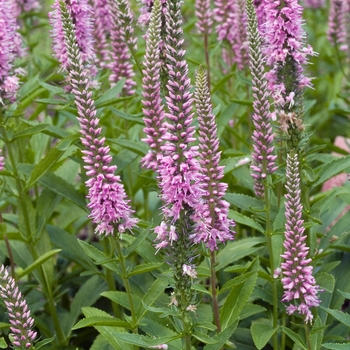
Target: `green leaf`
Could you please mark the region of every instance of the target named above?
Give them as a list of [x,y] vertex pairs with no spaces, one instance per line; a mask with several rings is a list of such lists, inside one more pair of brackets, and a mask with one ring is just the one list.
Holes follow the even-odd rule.
[[62,323],[62,327],[65,332],[67,340],[70,337],[73,325],[77,320],[80,314],[83,307],[91,306],[100,298],[100,294],[107,289],[107,285],[100,277],[95,275],[90,278],[80,287],[73,300],[70,307],[70,313],[66,316],[69,316]]
[[72,135],[61,141],[55,147],[50,149],[43,159],[35,166],[26,184],[26,189],[30,188],[46,173],[54,166],[71,144],[75,142],[79,137],[76,135]]
[[266,310],[266,308],[259,305],[251,304],[249,304],[249,303],[245,305],[240,315],[240,320],[242,320],[256,314],[267,311]]
[[130,272],[128,274],[129,277],[132,276],[155,270],[161,267],[164,263],[145,263],[147,264],[142,264],[138,265]]
[[139,247],[149,235],[151,226],[151,224],[149,224],[148,228],[145,230],[143,230],[142,234],[138,235],[134,241],[128,247],[125,252],[125,258],[127,257]]
[[350,327],[350,315],[347,313],[337,310],[330,309],[322,306],[320,306],[321,308],[331,315],[336,319],[346,326],[349,327]]
[[[162,295],[163,295],[165,289],[168,285],[168,283],[162,279],[156,279],[151,286],[147,291],[142,300],[142,305],[152,306],[158,298]],[[144,317],[147,312],[147,308],[140,308],[138,314],[138,319],[140,320]]]
[[204,350],[221,350],[233,333],[237,327],[238,323],[238,319],[235,321],[228,327],[224,330],[218,334],[217,334],[212,338],[218,343],[214,344],[209,344],[204,347]]
[[0,338],[0,348],[3,349],[7,349],[8,347],[8,346],[4,338]]
[[55,338],[55,336],[53,336],[53,337],[45,339],[44,339],[41,341],[35,344],[35,350],[38,350],[48,344],[52,342]]
[[95,105],[97,109],[113,104],[114,104],[119,100],[118,96],[121,92],[125,84],[125,78],[123,78],[118,81],[116,85],[114,86],[109,90],[105,92],[95,101]]
[[221,311],[220,318],[222,329],[224,330],[230,326],[239,316],[244,306],[248,300],[254,288],[257,278],[258,273],[254,272],[253,274],[238,284],[233,286],[233,287],[225,302]]
[[106,255],[106,254],[85,241],[79,240],[78,241],[78,242],[85,252],[96,264],[101,265],[105,265],[105,266],[118,274],[120,273],[119,268],[119,267],[116,263],[117,259],[112,259]]
[[345,292],[338,289],[336,290],[346,299],[350,299],[350,293],[349,292]]
[[319,175],[319,179],[311,186],[311,190],[312,189],[341,172],[345,171],[346,169],[350,168],[350,156],[346,156],[344,157],[338,158],[330,162],[323,166],[321,170]]
[[314,323],[310,336],[311,336],[310,341],[312,348],[312,350],[317,350],[321,349],[321,344],[322,342],[324,329],[327,327],[323,326],[322,325],[321,317],[317,316]]
[[42,81],[38,80],[38,84],[55,95],[64,95],[65,93],[64,89],[61,87],[48,84]]
[[142,118],[142,115],[138,115],[136,116],[130,115],[122,111],[118,110],[114,108],[110,108],[110,109],[112,112],[112,113],[125,120],[129,121],[142,125],[144,125],[144,122]]
[[326,343],[322,344],[322,348],[323,347],[327,349],[336,350],[348,350],[350,347],[350,342],[346,343]]
[[304,343],[300,336],[290,329],[287,328],[283,326],[281,326],[281,328],[286,335],[290,338],[298,345],[304,350],[308,350],[306,344],[304,344]]
[[20,138],[27,137],[34,135],[34,134],[42,132],[42,131],[47,129],[49,126],[49,124],[38,124],[38,125],[31,127],[26,128],[26,129],[19,132],[15,134],[11,140],[10,140],[11,142]]
[[[130,304],[128,296],[125,292],[117,291],[106,291],[100,294],[103,296],[111,300],[117,304],[122,306],[127,309],[130,310]],[[140,310],[142,302],[140,297],[134,294],[132,297],[133,303],[136,310]]]
[[259,350],[263,349],[270,339],[276,332],[278,329],[278,327],[273,328],[270,320],[266,319],[260,319],[252,322],[251,331],[252,337],[255,345]]
[[320,287],[330,293],[332,293],[334,289],[335,284],[335,280],[334,276],[325,272],[320,272],[315,275],[315,278],[317,282],[317,283]]
[[235,205],[239,208],[246,211],[249,211],[257,215],[264,216],[266,216],[264,208],[264,203],[260,200],[256,198],[241,194],[235,193],[227,193],[224,197],[228,202]]
[[123,147],[124,148],[133,152],[138,155],[143,156],[148,152],[148,147],[145,143],[141,142],[139,142],[123,139],[108,139],[108,141],[109,141]]
[[[120,340],[115,335],[119,333],[117,332],[123,332],[124,328],[115,327],[101,326],[95,326],[95,327],[100,334],[112,345],[115,350],[121,350],[119,349],[128,350],[134,350],[134,347]],[[114,319],[110,315],[103,311],[95,308],[89,307],[84,307],[82,310],[84,315],[87,317],[85,318],[97,316],[108,317],[112,319]]]
[[62,250],[60,249],[55,249],[48,252],[41,256],[31,264],[24,270],[22,272],[18,274],[18,278],[21,278],[25,276],[30,273],[49,259],[56,254]]
[[219,252],[217,256],[217,260],[219,263],[216,268],[216,271],[219,271],[228,265],[245,257],[254,254],[262,248],[262,244],[266,244],[266,237],[250,237],[248,238],[242,239],[235,241],[228,242],[226,246]]
[[197,332],[192,333],[192,336],[197,339],[201,342],[205,344],[215,344],[218,342],[213,339],[213,338],[208,336],[207,334],[200,332],[197,331]]
[[168,337],[164,337],[158,338],[156,339],[137,334],[125,333],[119,333],[115,336],[119,339],[127,343],[138,346],[143,347],[157,346],[163,344],[167,343],[173,340],[181,337],[181,335],[179,335]]
[[72,329],[73,330],[94,326],[94,327],[99,326],[121,327],[126,328],[130,328],[130,327],[129,323],[115,318],[106,317],[102,316],[95,316],[91,317],[85,318],[76,323]]
[[234,220],[237,223],[241,223],[239,224],[245,225],[254,229],[262,233],[266,232],[265,231],[263,227],[258,223],[254,220],[238,212],[231,210],[229,212],[229,218]]

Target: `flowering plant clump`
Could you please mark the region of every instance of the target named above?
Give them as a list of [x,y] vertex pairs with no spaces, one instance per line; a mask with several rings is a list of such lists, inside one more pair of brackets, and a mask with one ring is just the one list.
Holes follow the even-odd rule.
[[139,350],[145,349],[192,350],[238,349],[295,350],[349,349],[350,282],[349,253],[350,144],[349,51],[349,1],[295,0],[55,0],[50,3],[36,0],[0,0],[0,348],[18,349]]

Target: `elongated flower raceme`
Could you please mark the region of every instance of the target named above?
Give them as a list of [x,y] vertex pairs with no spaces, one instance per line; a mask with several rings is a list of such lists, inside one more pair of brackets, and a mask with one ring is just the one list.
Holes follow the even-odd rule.
[[88,199],[90,200],[88,206],[91,211],[90,217],[97,226],[96,231],[100,236],[111,235],[116,230],[121,233],[128,229],[130,229],[137,223],[137,219],[131,218],[132,211],[128,204],[124,188],[120,181],[120,177],[115,175],[116,166],[110,165],[112,159],[109,146],[104,146],[105,138],[100,137],[102,127],[98,127],[99,120],[96,116],[96,109],[92,97],[91,82],[91,78],[85,69],[76,40],[74,26],[66,5],[62,2],[57,1],[59,6],[55,6],[56,18],[61,18],[63,36],[66,47],[69,65],[67,67],[72,87],[72,92],[75,96],[75,102],[79,115],[78,120],[80,124],[82,137],[81,141],[84,147],[83,151],[86,173],[91,178],[85,183],[89,189]]
[[212,30],[212,26],[213,22],[212,15],[213,17],[212,11],[210,7],[210,0],[196,0],[195,2],[195,6],[196,10],[195,13],[198,19],[196,23],[196,27],[197,27],[199,33],[205,33],[210,34]]
[[210,95],[205,71],[201,67],[197,73],[195,97],[199,128],[199,144],[200,150],[199,154],[200,158],[201,170],[203,174],[202,187],[204,190],[203,198],[204,214],[207,225],[207,230],[193,234],[193,241],[196,243],[203,241],[211,251],[217,249],[217,243],[233,239],[233,228],[235,224],[233,220],[228,219],[228,215],[229,203],[223,199],[227,188],[227,184],[219,181],[223,178],[223,166],[219,166],[220,157],[219,142],[217,135],[217,128],[215,118],[212,112],[212,108],[210,100]]
[[231,65],[236,63],[239,69],[243,69],[248,61],[246,26],[245,5],[243,0],[230,0],[226,1],[222,0],[215,0],[214,17],[216,22],[218,23],[217,28],[218,39],[226,41],[229,44],[223,50],[223,58],[226,64],[230,67]]
[[307,257],[309,250],[305,242],[307,237],[304,233],[305,230],[303,226],[301,196],[298,154],[287,154],[287,165],[286,176],[287,180],[286,187],[287,192],[285,196],[286,200],[285,205],[286,210],[285,214],[286,218],[284,247],[286,251],[281,256],[284,260],[281,265],[283,273],[282,283],[284,289],[284,293],[282,301],[290,302],[287,311],[290,315],[296,312],[305,316],[305,323],[312,322],[313,317],[310,308],[320,305],[320,301],[317,294],[320,289],[315,280],[312,274],[313,270],[311,263],[311,259]]
[[93,0],[92,3],[94,14],[94,30],[95,52],[97,53],[99,66],[103,68],[109,67],[111,63],[111,51],[110,46],[108,40],[110,33],[112,25],[112,17],[109,8],[107,0]]
[[303,112],[303,94],[305,87],[312,87],[311,79],[304,74],[304,65],[308,64],[308,56],[313,56],[315,53],[310,45],[306,46],[304,42],[306,35],[302,27],[303,22],[302,17],[303,8],[299,5],[297,0],[265,0],[265,4],[266,22],[263,27],[264,37],[266,45],[263,52],[266,57],[266,63],[272,68],[266,75],[268,82],[268,88],[272,93],[274,100],[276,113],[282,134],[287,137],[287,141],[291,148],[296,148],[300,142],[304,130],[304,126],[302,118]]
[[261,52],[262,40],[258,30],[258,23],[256,13],[253,5],[252,0],[247,0],[246,4],[248,20],[248,36],[250,61],[249,65],[252,76],[253,104],[254,111],[253,116],[254,129],[252,137],[253,141],[253,148],[251,172],[254,182],[254,187],[256,195],[260,197],[264,196],[264,190],[263,181],[267,175],[272,174],[277,168],[275,164],[276,157],[273,153],[274,149],[273,142],[273,135],[271,123],[271,118],[269,98],[270,94],[267,89],[267,81],[265,77],[264,66],[264,58]]
[[18,27],[16,15],[16,4],[14,0],[0,0],[0,75],[0,107],[3,103],[3,99],[8,99],[14,102],[19,86],[19,80],[14,71],[13,64],[16,58],[22,55],[22,42],[20,34],[17,31]]
[[[140,15],[138,21],[138,23],[142,26],[148,26],[150,21],[152,9],[155,1],[151,0],[141,0],[141,4],[143,5],[140,10]],[[166,11],[166,4],[167,0],[160,0],[162,8],[162,25],[163,23],[165,18],[164,18]]]
[[161,97],[161,85],[160,74],[161,66],[160,55],[161,33],[161,12],[162,10],[160,1],[155,1],[153,7],[149,27],[147,34],[146,49],[143,74],[143,98],[142,102],[144,106],[143,110],[145,117],[143,118],[146,125],[144,131],[148,137],[142,140],[147,143],[151,149],[142,160],[143,166],[157,171],[159,161],[162,155],[161,146],[163,142],[162,138],[166,130],[163,125],[165,116],[164,110]]
[[134,87],[136,84],[133,78],[135,74],[133,70],[133,65],[131,62],[131,54],[130,50],[135,50],[136,41],[133,37],[132,16],[127,2],[123,0],[108,0],[109,10],[112,17],[111,29],[110,30],[111,45],[112,49],[111,51],[112,59],[110,67],[112,73],[109,77],[109,81],[113,84],[117,83],[120,79],[125,78],[124,93],[130,95],[134,93]]
[[328,21],[328,26],[327,35],[328,39],[333,46],[338,46],[340,50],[345,51],[348,49],[347,40],[347,35],[346,20],[349,15],[349,2],[346,0],[330,0],[330,7]]
[[32,330],[34,324],[34,320],[31,316],[31,313],[26,302],[23,297],[14,279],[10,276],[5,267],[1,264],[0,271],[0,295],[5,304],[11,325],[10,329],[13,337],[13,345],[15,349],[31,349],[37,334],[36,332]]
[[[66,7],[74,24],[75,40],[80,52],[82,60],[93,64],[95,62],[96,58],[93,46],[93,29],[91,16],[92,14],[92,9],[86,0],[65,0]],[[52,36],[54,39],[52,47],[56,57],[60,63],[63,70],[67,71],[69,63],[67,44],[65,42],[62,19],[60,15],[60,0],[55,0],[53,7],[54,11],[49,14],[51,26],[53,27],[52,32]]]
[[304,4],[306,8],[311,8],[315,9],[320,8],[324,8],[325,6],[325,0],[304,0]]

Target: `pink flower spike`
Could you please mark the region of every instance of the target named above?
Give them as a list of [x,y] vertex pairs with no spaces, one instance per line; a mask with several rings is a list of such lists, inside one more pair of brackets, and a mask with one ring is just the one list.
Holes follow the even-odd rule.
[[281,301],[294,302],[287,307],[287,313],[292,314],[296,311],[300,314],[305,316],[305,323],[312,322],[313,316],[310,310],[311,307],[315,307],[319,305],[320,301],[317,295],[320,290],[312,274],[313,270],[311,263],[311,259],[307,258],[309,250],[305,242],[306,237],[303,226],[301,196],[298,154],[291,155],[287,154],[287,166],[286,175],[287,179],[286,188],[287,193],[285,196],[286,218],[284,247],[285,251],[281,256],[284,260],[281,265],[281,268],[284,276],[281,281],[285,292]]
[[10,322],[13,326],[10,327],[12,333],[11,334],[14,340],[13,345],[19,348],[28,348],[32,346],[37,334],[38,333],[31,331],[34,324],[34,320],[30,315],[26,301],[22,297],[21,293],[19,292],[15,281],[9,274],[4,265],[0,265],[0,295],[3,300],[8,311]]

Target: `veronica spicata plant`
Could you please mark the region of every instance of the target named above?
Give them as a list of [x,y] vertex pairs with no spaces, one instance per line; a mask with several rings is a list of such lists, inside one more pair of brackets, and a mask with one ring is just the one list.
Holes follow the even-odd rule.
[[[96,116],[96,111],[92,97],[91,78],[85,69],[79,47],[76,26],[73,25],[70,9],[64,2],[57,0],[54,6],[55,10],[52,15],[53,34],[55,47],[60,47],[65,54],[58,57],[69,73],[71,85],[79,115],[78,120],[80,124],[81,141],[84,147],[83,151],[86,173],[91,178],[85,183],[89,190],[89,207],[91,211],[90,218],[97,224],[96,231],[100,236],[113,235],[115,230],[120,233],[132,228],[138,220],[131,217],[132,211],[126,199],[126,194],[123,186],[120,181],[120,177],[115,175],[116,166],[109,165],[112,159],[109,146],[104,145],[105,139],[100,137],[101,127],[98,127],[99,120]],[[89,52],[93,47],[85,49]],[[86,20],[83,24],[89,24]],[[92,39],[87,41],[92,43]],[[82,27],[79,32],[83,31]]]

